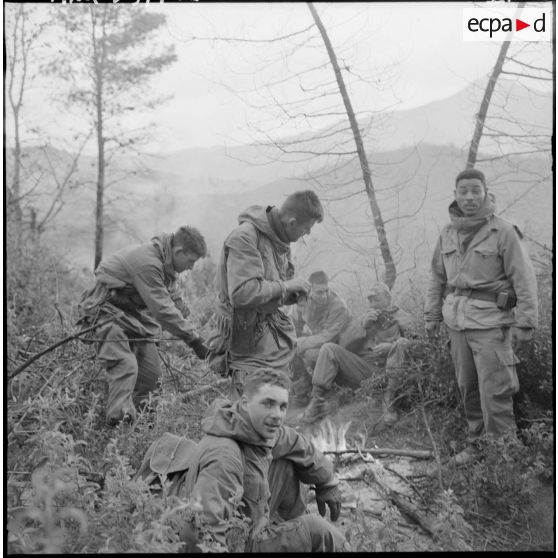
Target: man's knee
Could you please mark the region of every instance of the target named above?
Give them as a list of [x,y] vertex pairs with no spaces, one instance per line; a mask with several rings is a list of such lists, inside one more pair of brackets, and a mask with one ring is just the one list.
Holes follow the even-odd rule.
[[121,351],[119,355],[113,355],[112,358],[106,357],[101,357],[98,359],[101,365],[106,371],[110,379],[117,378],[123,378],[131,376],[137,377],[138,369],[138,363],[133,353]]
[[319,356],[325,356],[330,358],[334,358],[342,349],[340,346],[334,343],[325,343],[320,349],[318,357]]
[[313,369],[315,365],[319,355],[320,349],[316,348],[312,349],[309,349],[303,353],[302,358],[304,363],[307,368]]

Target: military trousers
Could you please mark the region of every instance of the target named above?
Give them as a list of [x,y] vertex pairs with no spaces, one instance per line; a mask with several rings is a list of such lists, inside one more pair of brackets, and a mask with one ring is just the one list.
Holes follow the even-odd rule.
[[111,425],[115,425],[127,415],[134,420],[137,414],[136,408],[145,403],[151,393],[157,389],[157,382],[160,376],[160,361],[155,343],[150,341],[132,341],[129,336],[119,325],[112,323],[99,329],[98,337],[102,340],[96,343],[96,352],[98,360],[106,371],[108,382],[108,393],[106,405],[106,422]]
[[464,405],[468,428],[468,441],[472,442],[484,435],[498,437],[515,428],[512,396],[520,389],[515,367],[518,360],[513,351],[511,341],[511,332],[509,327],[458,331],[448,328],[451,345],[451,353],[459,389]]
[[353,353],[334,343],[326,343],[321,347],[312,378],[312,384],[325,390],[332,390],[334,383],[356,389],[363,380],[386,373],[388,378],[397,379],[402,371],[407,347],[409,342],[402,338],[393,343],[386,356],[381,359],[371,359]]
[[296,475],[292,462],[285,459],[281,459],[272,461],[269,472],[269,484],[271,492],[270,505],[270,523],[252,537],[247,546],[247,551],[259,553],[276,552],[334,552],[351,551],[350,546],[344,535],[337,527],[318,515],[307,513],[306,506],[307,485],[301,484]]

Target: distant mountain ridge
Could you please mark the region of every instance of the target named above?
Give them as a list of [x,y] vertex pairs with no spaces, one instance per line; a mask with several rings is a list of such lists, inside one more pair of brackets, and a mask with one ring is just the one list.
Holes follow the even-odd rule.
[[[292,161],[265,164],[266,158],[259,144],[229,148],[202,148],[179,151],[164,157],[149,156],[116,158],[107,170],[107,181],[118,179],[107,193],[104,254],[108,254],[127,243],[144,240],[161,231],[171,231],[184,224],[196,225],[206,237],[211,254],[216,258],[225,237],[236,224],[238,214],[250,204],[280,204],[288,194],[298,189],[311,188],[318,192],[327,210],[325,222],[316,226],[306,242],[293,247],[296,263],[303,274],[321,267],[348,289],[370,277],[379,261],[377,241],[362,183],[362,174],[356,159],[341,167],[336,167],[323,160],[316,160],[310,165]],[[472,108],[465,110],[466,100],[478,89],[475,85],[451,97],[417,108],[390,114],[393,132],[367,145],[375,188],[399,272],[414,269],[417,277],[426,271],[437,232],[447,221],[447,207],[452,198],[453,178],[463,167],[474,123]],[[552,179],[551,158],[544,154],[541,158],[516,156],[510,160],[498,159],[483,164],[491,189],[496,195],[499,209],[539,243],[551,245],[553,232]],[[82,157],[77,170],[81,185],[67,193],[67,203],[59,215],[57,228],[45,235],[78,266],[91,267],[93,251],[94,158]],[[552,102],[543,95],[541,104],[534,108],[531,117],[525,101],[522,113],[539,125]],[[28,158],[39,160],[42,155],[37,150],[28,150]],[[423,139],[415,147],[414,137]],[[64,152],[56,155],[64,160]]]
[[[172,185],[182,182],[184,188],[195,190],[197,185],[205,192],[210,191],[221,192],[232,188],[240,192],[244,192],[274,178],[296,176],[303,178],[309,173],[315,172],[325,164],[322,158],[314,161],[286,160],[284,156],[275,162],[270,162],[283,154],[272,146],[264,146],[258,144],[225,148],[194,148],[171,153],[163,158],[150,159],[150,165],[157,174],[164,173],[167,184]],[[359,119],[361,130],[371,129],[376,139],[368,140],[365,135],[365,147],[371,154],[391,151],[419,144],[451,145],[459,149],[467,150],[475,125],[475,115],[480,105],[484,91],[484,80],[474,83],[452,96],[411,109],[400,111],[394,110],[374,118],[379,121],[379,131],[370,119]],[[517,114],[539,132],[545,128],[550,136],[552,129],[552,93],[544,94],[527,88],[520,83],[502,79],[495,93],[489,116],[501,115],[503,111],[499,107],[502,95],[506,95],[508,108],[511,114]],[[304,145],[306,149],[313,151],[327,150],[333,140],[323,141],[319,139]],[[484,153],[500,152],[495,141],[485,136],[480,147]],[[341,140],[336,136],[334,141],[351,141],[350,135]],[[330,128],[323,131],[326,135]]]

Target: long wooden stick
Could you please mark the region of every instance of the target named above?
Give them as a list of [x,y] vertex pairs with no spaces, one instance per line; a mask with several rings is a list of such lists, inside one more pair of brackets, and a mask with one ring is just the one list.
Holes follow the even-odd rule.
[[382,448],[362,448],[360,449],[334,450],[328,450],[321,452],[324,454],[336,454],[338,455],[346,453],[368,453],[372,455],[397,455],[401,456],[414,457],[418,459],[429,459],[433,457],[432,451],[428,450],[414,450],[404,449]]
[[[386,500],[389,500],[397,507],[401,514],[407,517],[420,527],[431,537],[436,540],[437,536],[431,524],[425,516],[410,502],[409,502],[388,486],[381,482],[376,471],[372,468],[370,468],[373,480],[380,489],[380,494],[383,495]],[[377,463],[377,466],[384,470],[386,469],[381,463]]]
[[30,365],[41,357],[62,345],[84,334],[110,322],[124,314],[122,313],[118,313],[106,320],[98,323],[91,327],[83,330],[75,334],[65,338],[58,342],[50,346],[46,349],[36,354],[20,366],[8,377],[8,381],[10,381],[18,375]]
[[[430,523],[417,508],[400,496],[394,491],[386,487],[384,487],[387,491],[387,493],[392,502],[397,506],[401,513],[405,515],[420,527],[433,538],[436,540],[437,536]],[[378,483],[377,479],[374,480]]]

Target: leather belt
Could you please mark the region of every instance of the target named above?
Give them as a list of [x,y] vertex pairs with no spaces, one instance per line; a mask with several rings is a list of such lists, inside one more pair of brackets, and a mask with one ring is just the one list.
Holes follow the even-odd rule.
[[479,290],[469,288],[467,289],[453,288],[450,292],[458,296],[464,296],[476,299],[493,302],[497,302],[498,293]]

